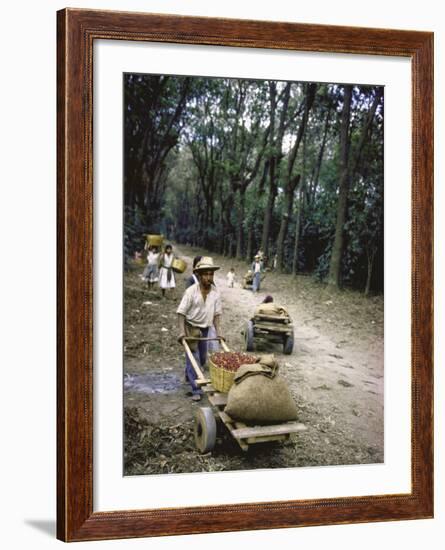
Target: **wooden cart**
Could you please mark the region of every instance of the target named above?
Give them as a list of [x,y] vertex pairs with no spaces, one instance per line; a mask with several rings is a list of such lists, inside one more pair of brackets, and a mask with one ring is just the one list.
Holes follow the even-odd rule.
[[294,334],[292,321],[290,317],[282,315],[269,315],[256,313],[253,318],[248,321],[244,332],[245,340],[245,347],[246,351],[253,351],[255,346],[255,339],[265,339],[273,343],[283,344],[283,353],[289,355],[292,353],[294,345]]
[[[194,438],[197,449],[204,454],[212,451],[215,445],[217,436],[217,419],[220,419],[243,451],[247,451],[250,445],[257,443],[288,440],[292,434],[306,430],[306,425],[293,421],[272,425],[252,425],[236,421],[223,411],[227,403],[227,393],[219,392],[211,385],[211,381],[205,377],[201,369],[193,356],[185,338],[183,342],[186,352],[197,375],[196,383],[200,386],[207,397],[210,406],[199,407],[195,414]],[[224,351],[230,351],[224,341],[220,340]],[[190,340],[200,340],[198,339],[186,338]]]

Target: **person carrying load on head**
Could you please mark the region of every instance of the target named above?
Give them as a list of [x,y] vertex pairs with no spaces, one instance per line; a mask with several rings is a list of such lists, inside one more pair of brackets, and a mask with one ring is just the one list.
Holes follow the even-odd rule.
[[159,270],[158,266],[160,253],[156,246],[151,245],[148,247],[147,260],[147,264],[142,275],[142,280],[148,283],[148,287],[151,289],[156,281],[157,283],[159,279]]
[[[198,284],[191,285],[185,292],[177,310],[179,333],[178,340],[181,344],[185,337],[198,338],[207,338],[210,327],[215,326],[216,337],[221,338],[220,329],[220,322],[222,311],[220,294],[213,285],[214,272],[220,268],[215,266],[211,257],[202,257],[195,267],[194,272],[198,278]],[[190,383],[192,391],[192,400],[201,400],[202,391],[196,383],[196,374],[187,355],[186,356],[185,374],[186,380]],[[193,355],[202,368],[207,362],[207,341],[198,341],[194,343],[192,339],[189,343]]]
[[260,289],[260,277],[264,270],[263,266],[263,262],[262,262],[259,254],[258,253],[255,257],[253,262],[251,266],[251,270],[253,274],[252,291],[255,293],[259,291]]

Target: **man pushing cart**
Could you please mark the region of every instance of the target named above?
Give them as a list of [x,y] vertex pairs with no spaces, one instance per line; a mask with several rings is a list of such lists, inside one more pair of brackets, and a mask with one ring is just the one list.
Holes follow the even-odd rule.
[[[190,339],[190,346],[193,357],[201,368],[207,363],[207,340],[209,328],[215,326],[216,338],[222,338],[220,334],[220,320],[222,312],[221,298],[213,283],[214,272],[220,268],[213,263],[212,257],[202,257],[195,267],[194,272],[198,278],[198,283],[187,288],[177,309],[179,332],[178,341],[183,344],[186,338]],[[192,388],[192,400],[199,401],[202,395],[201,387],[196,382],[197,374],[187,353],[186,355],[185,375]]]

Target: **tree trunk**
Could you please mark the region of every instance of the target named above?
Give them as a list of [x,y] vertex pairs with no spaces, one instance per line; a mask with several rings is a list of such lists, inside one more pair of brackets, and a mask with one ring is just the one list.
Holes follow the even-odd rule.
[[[224,242],[224,238],[222,237],[220,237],[219,242],[219,246],[218,250],[219,254],[224,255],[225,249]],[[223,234],[224,236],[224,232],[223,230]]]
[[243,228],[245,213],[245,189],[242,185],[239,192],[239,203],[237,225],[236,253],[236,258],[241,260],[243,257],[242,251],[243,247]]
[[277,267],[279,272],[283,272],[284,268],[284,241],[287,234],[290,216],[293,208],[294,194],[296,188],[300,180],[300,175],[299,173],[286,188],[285,193],[285,205],[277,241]]
[[344,243],[344,227],[346,219],[347,204],[349,187],[349,172],[348,168],[349,158],[349,133],[352,86],[348,84],[345,88],[340,137],[340,171],[339,194],[337,206],[337,216],[335,234],[330,263],[328,279],[328,283],[339,288],[341,284],[341,266]]
[[369,295],[370,291],[371,282],[373,269],[374,261],[376,251],[377,250],[373,249],[370,251],[368,251],[367,256],[367,277],[365,289],[364,293],[366,297],[367,296]]
[[268,199],[264,214],[263,230],[262,234],[261,247],[265,255],[268,256],[268,249],[269,235],[272,216],[275,200],[277,194],[277,190],[275,172],[275,159],[271,159],[270,166],[270,179],[269,192]]
[[223,255],[227,258],[230,254],[230,237],[228,233],[227,232],[223,239],[224,245],[224,251]]
[[235,257],[236,247],[236,240],[234,234],[230,234],[228,239],[229,241],[228,256],[231,258]]
[[303,215],[305,199],[305,189],[302,187],[300,190],[299,203],[297,215],[296,220],[295,237],[294,246],[292,268],[292,274],[296,275],[298,271],[298,260],[299,250],[300,230],[302,217]]
[[369,136],[370,131],[372,123],[374,117],[379,103],[383,94],[383,87],[380,87],[377,91],[372,105],[367,117],[360,136],[359,142],[357,148],[357,152],[355,156],[354,164],[352,168],[351,173],[352,178],[353,178],[358,168],[361,158],[363,149],[366,142]]
[[[268,252],[267,248],[268,244],[270,223],[276,194],[275,171],[275,158],[272,152],[268,160],[269,168],[269,194],[263,220],[263,230],[262,234],[261,247],[267,257]],[[269,139],[270,147],[274,147],[276,100],[276,85],[273,81],[269,83],[270,101],[270,130]]]
[[254,223],[250,222],[248,227],[247,236],[246,254],[245,258],[247,261],[251,261],[253,256],[253,249],[252,251],[253,245],[253,224]]
[[299,209],[297,214],[295,232],[295,236],[293,256],[292,269],[292,275],[296,275],[298,271],[298,263],[299,243],[299,239],[301,219],[301,213],[300,209]]
[[291,83],[288,82],[282,93],[283,101],[278,128],[275,136],[275,123],[276,111],[279,99],[277,99],[277,88],[275,82],[269,82],[270,96],[270,126],[269,143],[272,151],[269,157],[269,193],[267,206],[264,215],[264,221],[261,245],[263,252],[267,258],[269,254],[270,228],[277,191],[277,186],[278,174],[280,167],[280,162],[283,156],[283,139],[286,126],[286,118],[288,111],[289,101],[290,97]]
[[261,247],[266,257],[268,256],[270,228],[277,191],[277,174],[279,167],[279,163],[282,156],[282,144],[285,127],[285,117],[287,112],[290,93],[290,82],[286,85],[279,126],[278,127],[277,135],[275,135],[275,123],[277,104],[278,104],[276,82],[269,82],[270,98],[270,120],[269,145],[272,151],[269,157],[269,192],[267,204],[264,214],[264,218]]
[[[277,266],[279,271],[282,272],[284,267],[284,241],[286,237],[289,220],[292,210],[295,190],[300,180],[301,174],[293,177],[292,174],[298,153],[300,144],[306,133],[308,117],[314,101],[316,90],[316,84],[310,84],[305,87],[304,111],[295,142],[289,154],[287,165],[287,169],[285,189],[285,207],[282,220],[280,226],[280,230],[277,245]],[[304,153],[303,155],[303,163],[304,161]]]
[[313,180],[310,191],[310,202],[312,203],[315,195],[318,184],[321,166],[322,164],[327,138],[329,126],[331,110],[331,106],[330,105],[326,115],[323,136],[322,141],[319,152],[314,174]]

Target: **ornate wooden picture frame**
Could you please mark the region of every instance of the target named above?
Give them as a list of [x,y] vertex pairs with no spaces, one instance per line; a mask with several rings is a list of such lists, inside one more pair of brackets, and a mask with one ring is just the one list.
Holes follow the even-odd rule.
[[[58,456],[57,537],[65,541],[74,541],[278,528],[315,525],[427,518],[433,515],[433,161],[433,34],[425,32],[344,27],[130,13],[66,9],[58,12],[58,94],[57,98],[58,120],[58,381]],[[93,207],[93,46],[95,40],[109,40],[277,49],[293,51],[375,55],[403,57],[411,60],[412,80],[412,143],[411,350],[411,492],[402,494],[383,494],[358,497],[345,497],[176,508],[105,511],[94,511],[93,499]]]

